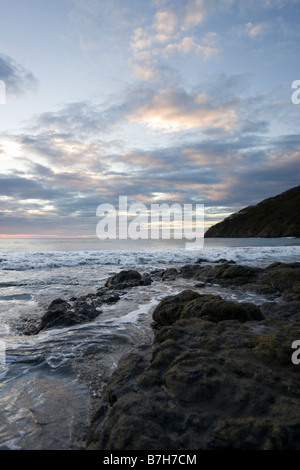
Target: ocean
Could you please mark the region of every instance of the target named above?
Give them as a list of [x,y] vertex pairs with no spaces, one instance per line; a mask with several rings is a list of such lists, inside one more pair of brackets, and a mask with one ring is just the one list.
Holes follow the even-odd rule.
[[[29,321],[41,316],[49,304],[56,298],[68,299],[96,292],[98,288],[103,286],[108,277],[124,269],[135,269],[142,273],[196,262],[199,258],[212,262],[224,259],[247,265],[265,267],[275,262],[300,262],[300,239],[291,238],[271,239],[206,239],[202,250],[186,250],[182,241],[131,241],[115,242],[96,239],[46,239],[0,239],[0,449],[49,450],[82,449],[93,404],[101,397],[102,390],[121,357],[139,345],[151,344],[153,337],[151,322],[152,311],[163,297],[191,287],[190,281],[180,278],[169,282],[155,281],[149,286],[142,286],[131,289],[115,304],[102,306],[97,318],[92,322],[67,328],[51,329],[32,336],[24,335],[20,326],[24,320]],[[201,290],[239,301],[251,301],[258,304],[264,302],[264,298],[254,294],[225,289],[212,285]]]

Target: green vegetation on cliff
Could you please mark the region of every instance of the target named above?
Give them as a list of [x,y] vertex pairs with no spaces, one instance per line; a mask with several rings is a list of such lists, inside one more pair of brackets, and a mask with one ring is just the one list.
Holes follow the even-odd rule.
[[205,235],[206,238],[233,238],[262,237],[266,238],[277,237],[300,237],[300,185],[274,197],[269,198],[261,202],[254,206],[247,207],[238,212],[233,214],[225,219],[221,222],[209,228]]

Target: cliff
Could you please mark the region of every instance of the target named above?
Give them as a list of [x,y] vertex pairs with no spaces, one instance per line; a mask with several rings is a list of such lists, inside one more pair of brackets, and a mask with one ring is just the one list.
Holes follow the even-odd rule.
[[277,237],[300,237],[300,214],[299,210],[300,204],[300,185],[279,195],[264,200],[256,205],[247,207],[238,212],[233,214],[225,219],[221,222],[209,228],[205,234],[205,238],[219,237],[222,238],[235,238],[262,237],[266,238]]

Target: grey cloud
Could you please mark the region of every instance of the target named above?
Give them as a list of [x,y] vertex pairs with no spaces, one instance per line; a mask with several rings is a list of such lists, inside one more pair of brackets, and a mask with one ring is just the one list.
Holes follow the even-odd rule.
[[48,188],[40,182],[34,181],[34,180],[19,176],[20,177],[12,176],[0,176],[0,194],[6,196],[11,196],[16,198],[29,199],[44,199],[46,200],[51,199],[57,196],[57,191],[52,188]]
[[0,79],[4,82],[6,86],[6,90],[8,94],[17,95],[25,94],[29,90],[36,88],[38,84],[38,80],[33,74],[32,72],[9,56],[0,53]]
[[[249,133],[258,132],[263,133],[268,130],[268,117],[257,119],[259,110],[261,115],[263,97],[247,98],[243,97],[243,92],[247,85],[250,76],[243,74],[229,77],[223,75],[208,77],[192,90],[188,90],[173,83],[169,84],[161,83],[155,87],[146,87],[140,86],[128,87],[116,96],[109,97],[105,102],[98,104],[92,104],[86,101],[67,104],[62,108],[53,112],[46,112],[33,117],[28,123],[29,134],[23,136],[23,142],[39,149],[50,156],[53,151],[57,154],[54,144],[48,145],[54,139],[78,140],[95,139],[99,135],[117,130],[119,126],[131,120],[137,122],[143,119],[143,115],[149,113],[160,112],[160,100],[164,106],[170,106],[181,118],[195,115],[195,125],[197,114],[207,112],[214,124],[210,128],[207,124],[202,131],[208,136],[215,137],[221,134],[222,126],[218,127],[213,119],[214,113],[220,108],[236,113],[239,118],[238,124],[240,132]],[[198,103],[198,97],[202,94],[206,95],[205,103]]]
[[300,149],[300,135],[298,134],[291,134],[289,135],[279,136],[274,139],[273,141],[274,149],[277,149],[277,151],[299,151]]
[[108,129],[111,130],[117,124],[123,121],[128,114],[151,99],[155,94],[154,90],[143,88],[128,88],[121,96],[115,97],[109,97],[106,102],[98,104],[92,104],[86,101],[71,103],[67,104],[59,110],[52,112],[46,112],[33,117],[28,123],[28,127],[31,131],[36,132],[40,135],[44,132],[55,131],[55,137],[66,138],[74,137],[79,138],[85,138],[90,135],[94,136]]
[[77,133],[85,135],[91,131],[95,132],[101,130],[104,124],[104,120],[101,112],[94,106],[85,102],[70,103],[56,112],[46,112],[39,115],[32,119],[32,122],[29,124],[32,130],[39,130],[43,129],[50,130],[56,130],[58,137],[68,137],[73,136]]

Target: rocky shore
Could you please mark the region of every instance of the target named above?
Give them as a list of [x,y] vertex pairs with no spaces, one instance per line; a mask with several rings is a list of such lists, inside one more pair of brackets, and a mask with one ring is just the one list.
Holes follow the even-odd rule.
[[[202,263],[200,259],[198,263],[158,274],[166,279],[179,276],[190,279],[191,288],[173,296],[169,296],[162,300],[153,313],[153,325],[155,337],[153,346],[141,347],[122,359],[109,381],[90,426],[87,442],[87,449],[110,450],[138,450],[275,449],[300,449],[300,407],[299,366],[292,362],[292,342],[300,338],[300,263],[284,264],[276,263],[265,269],[252,268],[222,261],[214,265]],[[229,286],[264,294],[270,300],[259,307],[250,303],[224,301],[221,296],[203,295],[193,290],[193,286],[203,286],[209,282],[217,282],[222,286]]]
[[[122,358],[104,388],[100,382],[101,396],[94,404],[86,441],[86,450],[139,450],[274,449],[279,450],[300,449],[300,398],[299,365],[292,362],[292,343],[300,338],[300,263],[275,263],[264,269],[241,265],[223,259],[213,264],[199,258],[198,263],[165,269],[161,269],[142,274],[135,270],[125,270],[111,277],[96,293],[68,300],[58,299],[51,303],[44,315],[38,322],[25,322],[23,326],[25,334],[36,334],[47,328],[57,328],[92,320],[101,313],[101,307],[106,303],[117,303],[128,290],[150,285],[154,282],[170,282],[180,279],[186,280],[189,287],[174,295],[169,295],[162,299],[152,314],[153,343],[134,348]],[[251,302],[226,300],[221,294],[224,289],[243,292],[249,297],[261,294],[266,301],[257,305]],[[97,361],[93,362],[93,356],[88,356],[89,372],[85,374],[95,390],[97,386]],[[220,295],[207,294],[205,286],[219,285]]]

